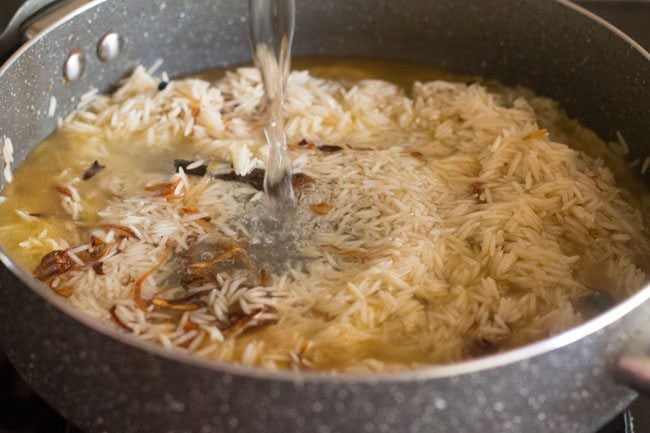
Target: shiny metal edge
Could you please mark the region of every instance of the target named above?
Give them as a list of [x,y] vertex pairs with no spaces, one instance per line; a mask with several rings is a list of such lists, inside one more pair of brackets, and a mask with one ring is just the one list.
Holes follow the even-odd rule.
[[[510,365],[561,348],[599,331],[618,320],[650,299],[650,282],[629,298],[602,314],[582,324],[546,339],[505,352],[471,360],[445,365],[436,365],[424,368],[400,372],[363,374],[353,373],[270,371],[260,368],[211,360],[187,353],[177,348],[167,349],[154,343],[146,341],[120,331],[76,308],[55,294],[42,283],[12,260],[4,247],[0,245],[0,260],[5,267],[37,294],[60,311],[94,330],[132,347],[143,350],[173,361],[213,371],[217,373],[241,376],[264,380],[276,380],[301,383],[306,382],[352,383],[359,384],[394,383],[442,379]],[[0,68],[0,80],[6,70],[26,51],[33,45],[45,37],[51,30],[107,0],[94,0],[58,20],[17,50]],[[650,54],[639,44],[619,29],[593,13],[567,0],[552,0],[591,19],[616,34],[650,61]]]
[[53,4],[53,7],[42,14],[38,13],[36,17],[30,17],[27,21],[27,25],[23,31],[23,39],[28,40],[33,38],[56,23],[63,18],[68,17],[83,8],[83,6],[89,2],[88,0],[68,0],[58,4]]
[[[600,25],[606,28],[628,43],[633,48],[644,56],[650,62],[650,52],[620,29],[606,20],[587,9],[577,4],[570,0],[552,0],[557,3],[561,4],[587,17],[596,22]],[[639,0],[639,3],[648,3],[648,0]]]

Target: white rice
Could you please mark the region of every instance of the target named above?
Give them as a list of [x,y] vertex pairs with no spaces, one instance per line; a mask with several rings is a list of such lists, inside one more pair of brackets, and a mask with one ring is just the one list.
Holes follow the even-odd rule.
[[19,217],[25,221],[30,222],[34,222],[39,220],[35,217],[29,214],[27,211],[18,209],[14,211]]
[[628,145],[624,137],[620,131],[616,131],[617,138],[622,149],[622,155],[624,156],[629,154],[630,150]]
[[[69,302],[97,317],[123,326],[141,338],[208,357],[276,369],[386,370],[457,361],[472,356],[473,345],[517,346],[560,332],[586,319],[577,305],[591,290],[605,291],[619,301],[639,289],[647,281],[643,267],[650,251],[644,229],[643,216],[614,183],[614,175],[602,162],[562,143],[552,123],[559,115],[553,101],[507,90],[497,95],[480,85],[435,81],[415,84],[410,94],[390,83],[371,79],[347,85],[294,71],[289,78],[285,107],[287,138],[295,165],[314,180],[312,186],[300,189],[295,224],[301,259],[286,263],[265,286],[243,271],[216,274],[216,282],[186,290],[170,277],[179,269],[173,258],[147,276],[171,248],[172,257],[185,255],[193,242],[210,242],[215,237],[257,241],[245,217],[261,195],[248,185],[186,175],[183,169],[164,177],[135,175],[128,179],[107,172],[97,176],[98,188],[114,197],[100,210],[82,206],[84,193],[71,171],[60,176],[70,195],[61,197],[61,205],[78,225],[112,248],[102,259],[102,274],[81,259],[93,249],[82,241],[66,252],[79,267],[66,277],[75,288]],[[179,139],[195,157],[188,170],[207,164],[211,172],[227,172],[229,163],[240,176],[264,165],[269,152],[263,139],[262,90],[258,70],[243,67],[212,84],[198,79],[177,80],[158,92],[158,80],[150,76],[163,62],[156,62],[148,72],[139,66],[112,96],[95,95],[63,123],[62,130],[116,147],[127,137],[143,137],[133,144],[175,156]],[[180,314],[150,305],[142,310],[134,293],[137,279],[142,278],[141,299],[172,299],[193,294],[201,297],[197,308]],[[244,327],[271,325],[241,339],[231,328],[244,315]],[[80,156],[87,159],[109,158],[99,146],[85,146]],[[341,151],[330,153],[297,144],[302,142],[340,146]],[[143,188],[161,183],[171,184],[168,197]],[[23,241],[30,247],[46,243],[47,234]],[[81,211],[97,214],[91,225],[83,220]],[[619,133],[620,153],[627,153],[628,145]],[[649,157],[641,168],[643,174],[650,166]],[[123,236],[126,227],[134,236]]]
[[49,118],[53,118],[55,116],[57,105],[57,100],[55,96],[51,96],[50,99],[48,110],[47,114]]
[[150,75],[154,75],[158,69],[162,66],[163,62],[164,62],[162,58],[157,58],[147,71],[147,74]]
[[186,169],[191,170],[200,167],[200,166],[205,165],[206,161],[204,160],[197,160],[187,165]]
[[13,147],[11,139],[5,136],[3,147],[3,158],[4,166],[3,175],[5,183],[11,183],[13,179],[13,173],[12,175],[11,165],[14,161],[13,152]]
[[644,175],[650,167],[650,157],[646,157],[644,160],[644,161],[641,168],[641,174]]
[[94,87],[93,86],[90,90],[85,93],[81,95],[79,104],[78,105],[79,108],[82,108],[89,103],[95,98],[98,93],[98,88]]

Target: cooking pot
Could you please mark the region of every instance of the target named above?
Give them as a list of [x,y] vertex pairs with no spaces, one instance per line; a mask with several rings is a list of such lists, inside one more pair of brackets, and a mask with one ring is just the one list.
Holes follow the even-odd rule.
[[[255,368],[210,361],[144,342],[96,321],[66,303],[1,251],[0,342],[11,362],[36,391],[67,418],[88,432],[240,432],[244,433],[343,432],[592,432],[629,404],[638,395],[629,386],[648,390],[650,375],[646,356],[650,287],[645,289],[585,324],[528,346],[470,361],[407,372],[357,375],[308,372],[270,372]],[[565,110],[608,140],[619,130],[631,146],[630,158],[645,158],[650,152],[650,55],[620,31],[565,0],[479,0],[474,1],[438,0],[399,2],[388,0],[297,0],[295,55],[353,56],[408,61],[525,86],[560,101]],[[18,12],[3,35],[5,46],[20,33],[39,33],[16,51],[0,70],[0,135],[13,139],[17,164],[56,127],[56,118],[71,111],[84,93],[93,88],[108,91],[138,64],[150,65],[162,58],[164,70],[175,77],[194,71],[250,61],[246,3],[239,0],[117,0],[75,1],[72,9],[48,10],[48,18],[23,19],[50,2],[38,0],[26,3],[9,1]],[[56,116],[48,116],[51,95],[57,98]]]

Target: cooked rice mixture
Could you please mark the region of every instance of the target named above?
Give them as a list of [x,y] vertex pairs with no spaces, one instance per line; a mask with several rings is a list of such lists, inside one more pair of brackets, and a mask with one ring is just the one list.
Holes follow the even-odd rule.
[[[253,216],[265,211],[259,183],[267,152],[263,134],[263,89],[257,69],[239,68],[213,83],[197,79],[161,81],[139,67],[112,96],[89,94],[48,142],[36,149],[5,188],[8,201],[0,207],[2,243],[55,292],[92,315],[138,337],[214,359],[278,369],[357,371],[395,370],[462,360],[529,343],[572,327],[643,287],[650,249],[644,225],[644,201],[616,186],[612,170],[622,173],[623,160],[588,131],[566,120],[553,102],[524,91],[445,81],[417,82],[409,90],[381,80],[345,81],[316,78],[307,72],[293,72],[289,78],[286,123],[298,197],[293,244],[277,251],[294,250],[283,263],[259,242]],[[627,146],[622,138],[614,150],[624,154]]]

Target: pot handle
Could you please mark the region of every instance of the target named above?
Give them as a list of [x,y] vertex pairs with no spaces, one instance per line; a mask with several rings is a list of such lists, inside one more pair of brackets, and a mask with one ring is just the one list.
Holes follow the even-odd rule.
[[647,331],[641,331],[639,335],[633,336],[628,344],[619,355],[614,366],[614,376],[617,381],[628,386],[633,389],[646,396],[650,396],[650,351],[649,336]]
[[67,0],[3,0],[2,10],[0,10],[0,63],[4,61],[23,41],[25,35],[25,31],[28,26],[36,17],[49,12],[68,2]]
[[618,358],[616,365],[616,378],[621,382],[642,394],[646,396],[650,396],[650,356],[638,357],[623,355]]

